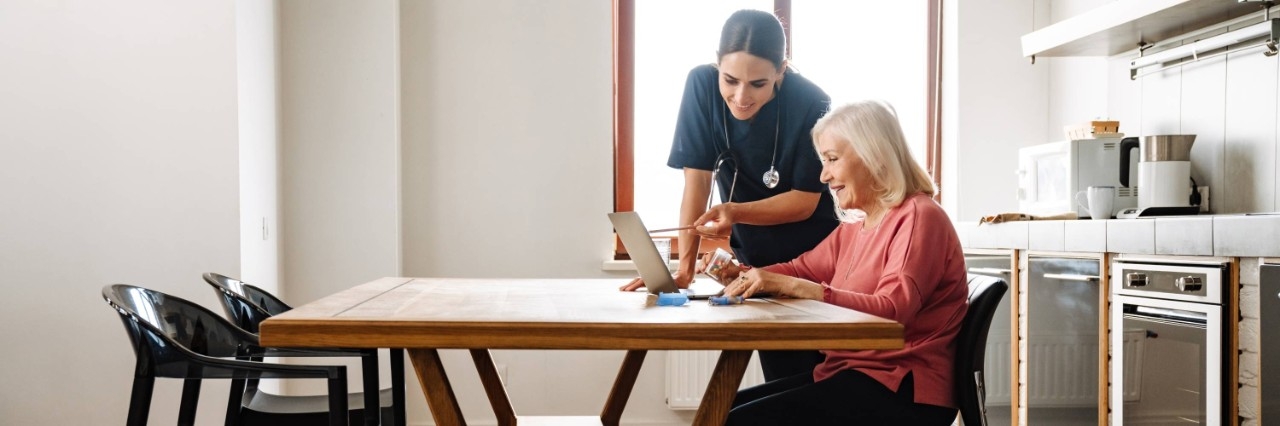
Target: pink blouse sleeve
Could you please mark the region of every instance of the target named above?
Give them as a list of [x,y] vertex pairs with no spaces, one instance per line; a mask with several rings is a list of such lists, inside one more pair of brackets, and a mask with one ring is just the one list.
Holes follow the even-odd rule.
[[830,282],[833,277],[838,254],[842,239],[840,234],[850,225],[840,224],[836,229],[814,248],[791,261],[767,266],[762,268],[767,271],[786,275],[824,284]]

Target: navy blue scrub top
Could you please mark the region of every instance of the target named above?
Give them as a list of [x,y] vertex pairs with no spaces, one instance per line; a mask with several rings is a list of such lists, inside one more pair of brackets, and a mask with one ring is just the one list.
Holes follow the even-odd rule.
[[[814,247],[832,232],[838,224],[830,192],[820,180],[821,164],[810,133],[816,121],[828,111],[831,99],[812,82],[788,68],[781,87],[770,102],[766,103],[752,120],[742,122],[729,114],[719,91],[719,72],[713,65],[701,65],[690,71],[683,94],[668,166],[679,169],[688,168],[711,171],[719,159],[726,158],[715,177],[719,193],[728,196],[736,168],[737,178],[732,195],[732,202],[757,201],[795,189],[820,194],[820,200],[813,214],[806,220],[785,224],[765,226],[733,224],[730,244],[740,262],[754,266],[763,266],[789,261]],[[773,189],[765,187],[762,177],[770,168],[772,160],[781,178]],[[773,161],[776,130],[777,158]]]

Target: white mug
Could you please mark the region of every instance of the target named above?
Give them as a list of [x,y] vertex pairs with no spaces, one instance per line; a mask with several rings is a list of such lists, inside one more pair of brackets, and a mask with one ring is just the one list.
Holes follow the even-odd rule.
[[1075,200],[1078,205],[1088,211],[1091,219],[1107,219],[1111,218],[1113,210],[1113,202],[1116,189],[1112,186],[1089,186],[1087,190],[1078,192],[1075,196]]

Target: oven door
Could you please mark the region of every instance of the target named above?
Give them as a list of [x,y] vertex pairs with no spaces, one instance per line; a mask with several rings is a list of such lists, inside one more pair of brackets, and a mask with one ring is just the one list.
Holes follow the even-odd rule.
[[1145,424],[1173,425],[1180,424],[1218,424],[1222,418],[1221,404],[1222,388],[1222,353],[1221,306],[1130,296],[1116,296],[1112,304],[1113,318],[1119,319],[1120,329],[1112,332],[1113,360],[1123,360],[1123,364],[1112,366],[1112,415],[1124,425]]

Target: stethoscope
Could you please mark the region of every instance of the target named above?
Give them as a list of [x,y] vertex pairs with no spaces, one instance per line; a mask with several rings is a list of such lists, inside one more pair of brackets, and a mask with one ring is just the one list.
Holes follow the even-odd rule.
[[[718,156],[713,173],[713,177],[712,181],[715,182],[715,175],[726,160],[730,160],[734,169],[734,174],[731,181],[729,198],[723,201],[728,201],[732,199],[733,189],[736,183],[737,174],[738,168],[735,160],[732,160],[731,149],[731,145],[727,123],[727,103],[722,103],[722,126],[725,138],[726,147],[726,151]],[[775,125],[775,137],[773,147],[770,169],[763,174],[762,181],[767,188],[772,189],[776,187],[780,181],[780,174],[776,169],[776,156],[778,144],[778,139],[780,128],[781,106],[779,106],[776,116]],[[773,101],[777,101],[780,96],[779,90]]]

